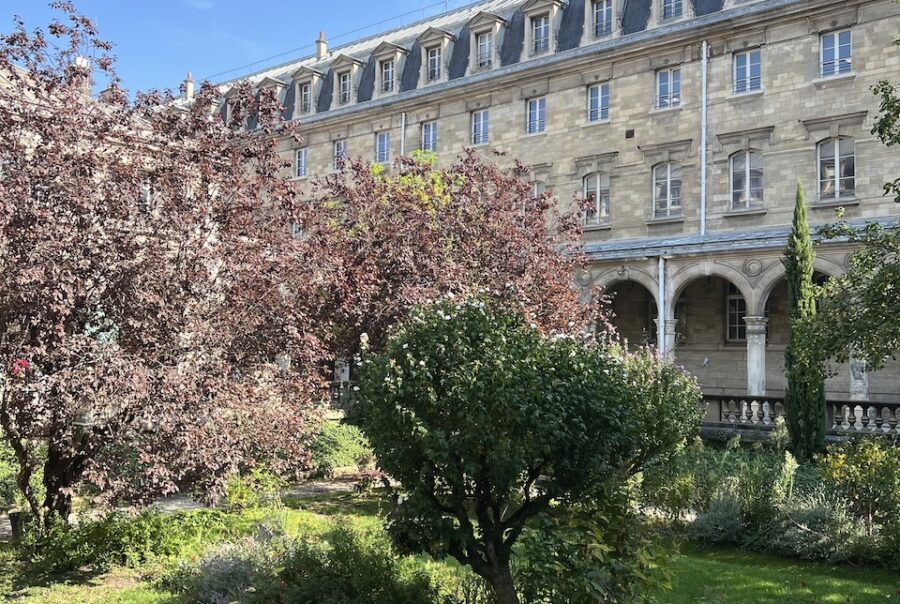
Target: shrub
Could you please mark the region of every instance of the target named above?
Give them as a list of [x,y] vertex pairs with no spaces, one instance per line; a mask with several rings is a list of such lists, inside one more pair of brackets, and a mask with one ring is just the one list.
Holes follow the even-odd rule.
[[571,604],[592,604],[598,602],[641,602],[654,590],[670,585],[670,575],[661,568],[662,548],[651,540],[636,514],[635,500],[629,489],[621,489],[602,506],[559,506],[550,514],[538,518],[524,533],[518,545],[514,576],[520,592],[520,601],[526,604],[553,604],[559,602]]
[[23,552],[39,572],[56,574],[87,568],[98,571],[117,565],[135,566],[152,559],[177,556],[188,550],[198,548],[203,544],[233,534],[234,530],[232,517],[215,510],[199,510],[175,514],[165,514],[153,511],[145,511],[133,516],[122,512],[113,512],[100,519],[83,522],[75,526],[59,525],[53,526],[43,535],[29,533],[23,543]]
[[314,469],[318,475],[333,476],[337,468],[365,466],[372,462],[373,452],[364,434],[355,426],[349,424],[329,421],[325,422],[312,444],[312,460]]
[[249,539],[220,546],[195,562],[183,563],[165,579],[169,587],[184,594],[192,601],[217,604],[239,600],[243,603],[296,602],[315,602],[319,604],[348,604],[362,602],[369,604],[438,604],[438,592],[423,567],[398,557],[383,534],[337,528],[318,538],[284,539]]
[[793,499],[784,504],[773,516],[772,522],[767,528],[767,549],[776,553],[811,560],[823,560],[831,562],[844,562],[868,557],[866,550],[872,551],[868,543],[863,523],[855,517],[846,501],[839,497],[821,491]]
[[285,481],[278,476],[262,468],[255,468],[247,474],[233,474],[226,485],[226,502],[231,509],[251,509],[280,504],[280,491],[285,485]]
[[690,527],[689,533],[693,539],[703,542],[717,544],[739,544],[743,541],[745,533],[741,518],[741,504],[733,495],[723,495],[711,501],[708,509],[697,517]]
[[874,537],[876,527],[900,514],[900,449],[885,439],[868,437],[834,445],[828,449],[828,454],[822,459],[822,471],[825,485],[834,489],[849,501],[854,511],[865,523],[867,534]]

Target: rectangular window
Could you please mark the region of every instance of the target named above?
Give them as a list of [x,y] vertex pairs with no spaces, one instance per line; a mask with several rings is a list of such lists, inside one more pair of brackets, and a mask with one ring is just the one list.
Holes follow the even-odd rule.
[[544,132],[545,128],[546,106],[546,101],[545,97],[534,99],[527,101],[526,132],[529,134]]
[[384,93],[392,92],[394,89],[394,61],[381,61],[381,88]]
[[609,118],[609,84],[599,84],[588,87],[588,121],[592,122],[603,121]]
[[674,68],[661,70],[657,72],[657,108],[663,108],[679,106],[681,102],[680,93],[681,83],[680,72],[680,68]]
[[309,113],[312,108],[312,104],[311,83],[305,83],[299,85],[300,109],[300,113]]
[[820,41],[821,50],[820,63],[820,77],[828,77],[845,73],[849,73],[852,69],[852,37],[849,29],[837,32],[832,32],[822,35]]
[[728,342],[741,342],[746,341],[746,325],[744,319],[747,313],[746,307],[746,303],[740,291],[737,287],[730,283],[728,285],[726,304],[726,338]]
[[737,53],[734,56],[734,93],[740,93],[761,90],[761,51],[757,49],[752,51]]
[[385,132],[376,133],[375,163],[384,164],[388,162],[390,157],[390,133],[385,131]]
[[427,71],[428,81],[436,81],[440,79],[442,75],[442,50],[440,46],[427,49]]
[[683,0],[662,0],[662,18],[665,19],[680,17],[683,12]]
[[335,170],[340,169],[341,165],[348,159],[347,150],[347,142],[345,138],[341,140],[335,140],[333,148],[333,166]]
[[586,204],[584,219],[585,225],[593,225],[608,224],[610,217],[610,178],[608,174],[604,173],[592,173],[585,177],[583,181],[583,193]]
[[295,176],[298,178],[305,178],[308,174],[308,148],[301,148],[296,150]]
[[477,36],[477,66],[480,68],[490,67],[493,62],[493,32],[485,32]]
[[599,38],[609,35],[612,31],[612,20],[613,16],[612,7],[612,0],[595,0],[593,3],[593,14],[594,36]]
[[421,132],[422,137],[421,144],[421,149],[424,151],[437,152],[437,121],[423,122]]
[[549,14],[531,18],[532,29],[533,51],[535,54],[548,51],[550,46],[550,25]]
[[340,74],[339,75],[339,99],[341,104],[348,104],[351,100],[351,93],[352,89],[351,84],[351,72],[345,72]]
[[484,110],[480,111],[472,112],[472,144],[475,145],[487,144],[489,141],[489,114],[488,110]]

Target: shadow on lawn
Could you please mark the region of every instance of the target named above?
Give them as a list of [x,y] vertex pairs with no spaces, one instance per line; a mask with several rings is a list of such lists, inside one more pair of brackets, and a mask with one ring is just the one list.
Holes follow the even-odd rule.
[[346,515],[377,516],[386,510],[387,501],[383,495],[376,493],[370,494],[329,494],[310,496],[303,496],[287,495],[283,498],[282,502],[285,507],[296,510],[302,510],[325,516]]

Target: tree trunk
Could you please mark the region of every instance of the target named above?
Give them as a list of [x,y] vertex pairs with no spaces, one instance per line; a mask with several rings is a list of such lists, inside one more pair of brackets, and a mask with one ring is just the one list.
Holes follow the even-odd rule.
[[485,577],[490,584],[494,592],[497,604],[519,604],[518,596],[514,584],[508,560],[502,566],[493,569],[489,577]]
[[72,502],[71,489],[79,480],[84,467],[84,456],[77,454],[73,457],[65,454],[52,446],[48,450],[48,456],[44,468],[43,482],[46,492],[43,506],[44,514],[44,525],[48,528],[58,521],[67,523],[71,512]]

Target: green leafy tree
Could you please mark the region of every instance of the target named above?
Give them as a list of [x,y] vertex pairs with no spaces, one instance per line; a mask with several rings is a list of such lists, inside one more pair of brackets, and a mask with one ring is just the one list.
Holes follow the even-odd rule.
[[802,324],[811,320],[816,314],[816,304],[812,279],[814,255],[806,211],[805,197],[802,185],[798,183],[792,233],[789,239],[783,262],[786,268],[788,288],[789,316],[791,327],[790,339],[785,354],[785,367],[787,378],[787,388],[785,398],[786,420],[794,452],[801,458],[807,459],[825,448],[825,397],[823,365],[809,345],[809,339],[803,336]]
[[499,602],[509,604],[519,602],[510,568],[513,546],[530,519],[546,513],[554,503],[573,504],[601,501],[651,461],[669,456],[698,425],[700,391],[694,379],[645,352],[631,356],[609,343],[585,336],[543,335],[516,310],[496,302],[474,298],[459,302],[447,299],[418,309],[407,322],[393,330],[379,354],[363,353],[360,408],[363,429],[372,443],[380,468],[399,483],[387,526],[398,547],[439,557],[450,555],[490,583]]

